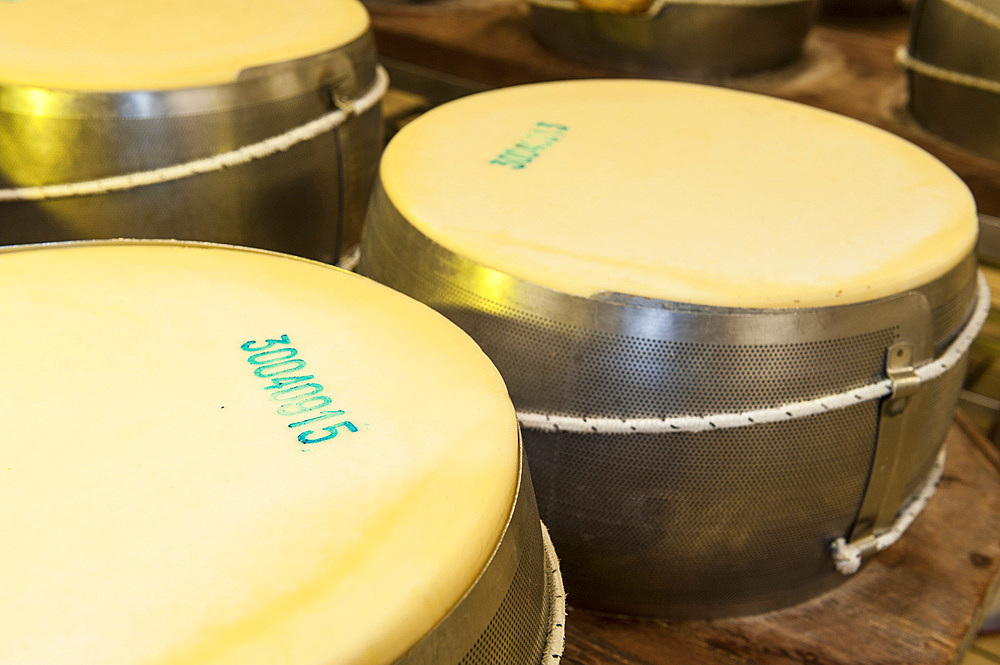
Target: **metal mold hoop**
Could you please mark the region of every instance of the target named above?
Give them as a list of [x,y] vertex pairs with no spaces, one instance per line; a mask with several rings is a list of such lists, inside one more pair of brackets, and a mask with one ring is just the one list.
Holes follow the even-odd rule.
[[245,69],[230,83],[178,89],[107,92],[64,90],[0,84],[0,218],[0,245],[121,237],[186,239],[253,246],[335,263],[356,247],[381,144],[380,99],[385,90],[385,76],[378,68],[370,29],[353,41],[319,55]]
[[897,50],[897,63],[906,70],[909,88],[909,109],[914,118],[927,130],[963,147],[1000,161],[1000,128],[996,121],[1000,111],[1000,41],[1000,16],[979,0],[918,0],[913,8],[909,46]]
[[[411,226],[379,187],[368,219],[359,271],[435,307],[472,335],[502,372],[518,411],[541,513],[561,554],[567,586],[575,603],[608,612],[685,618],[727,616],[772,610],[805,600],[842,583],[829,548],[838,537],[871,553],[879,548],[870,540],[892,530],[897,515],[929,485],[960,389],[967,355],[960,346],[981,322],[985,287],[977,287],[974,256],[968,255],[946,274],[918,288],[883,299],[840,306],[797,309],[748,309],[701,306],[608,293],[582,298],[547,289],[477,263],[443,248]],[[722,422],[716,414],[740,416],[763,410],[779,413],[814,399],[816,410],[763,421]],[[844,394],[847,401],[824,407],[826,396]],[[955,352],[946,367],[938,362],[951,344]],[[661,424],[644,430],[635,422]],[[582,426],[564,427],[561,418]]]
[[539,41],[552,50],[589,64],[635,74],[655,74],[710,78],[747,74],[787,64],[800,56],[803,44],[817,11],[816,0],[656,0],[645,12],[629,14],[591,11],[580,6],[573,0],[529,0],[532,28]]

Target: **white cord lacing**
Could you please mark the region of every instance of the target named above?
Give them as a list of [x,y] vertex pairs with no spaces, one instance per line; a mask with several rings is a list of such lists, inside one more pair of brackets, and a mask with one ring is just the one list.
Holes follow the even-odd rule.
[[929,475],[919,491],[900,513],[890,528],[884,532],[873,537],[868,542],[848,543],[844,537],[838,538],[831,544],[831,552],[837,571],[844,575],[852,575],[860,569],[863,554],[883,551],[898,541],[928,503],[935,492],[943,473],[945,458],[945,449],[943,446]]
[[224,153],[175,165],[118,176],[114,176],[81,182],[4,189],[0,189],[0,202],[40,200],[92,195],[132,189],[148,185],[177,180],[195,175],[218,171],[240,165],[284,151],[300,143],[311,140],[340,126],[350,118],[362,114],[378,104],[388,89],[388,75],[380,65],[376,71],[376,77],[371,87],[355,100],[336,101],[338,108],[316,119],[273,137]]
[[558,560],[546,527],[541,525],[545,558],[546,571],[549,576],[551,601],[549,616],[550,631],[545,644],[541,664],[557,663],[563,654],[565,643],[566,595]]
[[897,64],[905,69],[909,69],[921,75],[955,84],[996,94],[1000,94],[1000,81],[990,79],[948,69],[922,61],[912,57],[905,46],[899,46],[896,51],[895,58]]
[[[696,432],[788,421],[833,411],[887,396],[892,392],[892,381],[887,378],[878,382],[836,394],[769,408],[733,413],[720,413],[701,416],[689,416],[654,418],[577,417],[519,410],[516,415],[522,427],[530,430],[609,434],[684,432]],[[914,370],[923,383],[938,378],[961,362],[990,312],[990,294],[985,278],[980,271],[978,275],[977,301],[973,313],[959,334],[941,356]]]
[[[895,60],[898,65],[922,75],[952,83],[997,94],[1000,94],[1000,82],[995,80],[945,68],[914,58],[905,46],[901,46],[896,49]],[[940,0],[945,4],[957,11],[993,29],[1000,30],[1000,17],[987,9],[973,3],[968,0]]]
[[335,265],[338,267],[348,271],[354,271],[360,261],[361,249],[361,245],[359,244],[348,251]]

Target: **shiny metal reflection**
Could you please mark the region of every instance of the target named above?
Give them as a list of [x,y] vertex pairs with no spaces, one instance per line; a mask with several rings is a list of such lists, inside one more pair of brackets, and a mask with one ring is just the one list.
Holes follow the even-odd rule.
[[[834,567],[828,547],[835,538],[862,534],[891,517],[920,486],[932,468],[950,424],[965,368],[963,361],[939,377],[918,386],[892,426],[897,435],[883,444],[880,428],[882,405],[876,401],[789,421],[718,430],[620,434],[527,430],[523,434],[541,514],[560,554],[567,589],[574,604],[616,613],[686,618],[727,616],[772,610],[802,601],[837,586],[845,579]],[[670,417],[769,408],[861,387],[885,379],[887,352],[900,342],[910,345],[912,362],[920,364],[940,353],[961,329],[976,304],[975,258],[969,255],[945,275],[917,289],[879,300],[843,306],[784,310],[709,307],[611,294],[582,298],[547,289],[458,256],[415,230],[377,187],[365,234],[359,271],[434,307],[471,334],[502,372],[517,410],[603,418]],[[892,455],[891,471],[871,483],[872,464]]]
[[751,0],[740,2],[669,1],[654,5],[646,12],[629,14],[592,11],[583,8],[573,0],[530,0],[532,31],[542,44],[554,51],[595,66],[636,74],[652,74],[700,78],[714,78],[752,73],[790,63],[801,55],[803,43],[817,12],[816,0]]
[[1000,161],[1000,125],[995,121],[1000,114],[1000,14],[996,13],[996,4],[979,0],[917,0],[912,11],[911,31],[908,47],[900,49],[896,59],[907,71],[909,91],[909,109],[914,118],[927,130],[961,146]]
[[[120,92],[82,92],[0,84],[0,189],[80,182],[166,167],[231,151],[292,129],[335,109],[338,100],[357,98],[376,81],[375,46],[370,32],[362,37],[330,52],[298,60],[244,70],[233,83],[185,89]],[[357,244],[381,143],[380,110],[376,107],[326,134],[269,157],[238,166],[168,182],[90,196],[0,203],[0,245],[120,237],[198,240],[261,247],[334,263]]]

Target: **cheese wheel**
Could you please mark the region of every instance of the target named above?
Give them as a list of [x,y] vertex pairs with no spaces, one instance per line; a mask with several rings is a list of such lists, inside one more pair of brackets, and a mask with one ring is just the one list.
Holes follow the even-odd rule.
[[232,82],[242,69],[310,56],[337,48],[361,36],[370,26],[367,12],[358,0],[298,0],[286,3],[263,0],[133,0],[127,3],[78,0],[0,0],[0,83],[76,90],[107,91],[180,88]]
[[398,132],[383,155],[381,181],[389,200],[413,226],[442,246],[469,259],[545,287],[584,297],[607,291],[705,305],[740,307],[796,307],[837,305],[875,299],[918,286],[945,274],[972,250],[978,232],[974,199],[960,179],[932,156],[900,138],[860,122],[787,101],[714,87],[654,81],[607,80],[546,83],[497,90],[463,98],[430,111]]
[[432,310],[359,276],[291,257],[215,247],[125,243],[18,250],[0,253],[0,279],[9,394],[0,403],[0,522],[4,542],[0,550],[0,665],[39,663],[178,665],[357,665],[390,663],[434,626],[467,590],[484,567],[505,526],[518,481],[519,449],[515,416],[498,372],[467,336]]

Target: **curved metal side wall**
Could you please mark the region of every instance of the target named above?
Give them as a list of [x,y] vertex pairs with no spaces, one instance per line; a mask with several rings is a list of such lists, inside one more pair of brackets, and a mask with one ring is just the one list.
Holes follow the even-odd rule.
[[716,77],[751,73],[787,64],[801,55],[803,43],[816,15],[817,3],[812,0],[790,0],[786,2],[737,3],[667,2],[656,16],[607,13],[581,10],[570,0],[563,9],[553,3],[530,3],[532,29],[541,42],[553,50],[584,62],[632,73],[656,73],[700,77]]
[[[335,109],[333,96],[349,99],[361,95],[375,82],[375,51],[372,36],[368,34],[332,52],[302,60],[247,70],[235,83],[194,89],[113,93],[70,92],[0,86],[0,188],[71,183],[165,167],[230,151],[288,131]],[[360,232],[381,146],[381,112],[377,106],[332,131],[281,152],[243,165],[164,183],[98,195],[35,201],[0,202],[0,245],[118,237],[196,240],[259,247],[334,263],[360,242]]]
[[[708,431],[620,434],[525,431],[523,435],[541,513],[559,553],[572,602],[610,612],[679,617],[711,617],[766,611],[807,599],[842,582],[827,551],[832,539],[849,534],[865,495],[878,434],[880,403],[874,401],[791,421]],[[472,335],[501,370],[518,409],[571,415],[627,418],[696,415],[770,407],[840,392],[884,379],[886,351],[897,340],[912,341],[924,359],[958,332],[973,307],[974,261],[964,261],[947,275],[918,291],[870,303],[803,310],[741,310],[666,303],[610,294],[587,300],[545,290],[454,256],[413,229],[382,195],[375,197],[358,270],[436,308]],[[950,423],[963,372],[961,366],[922,386],[906,411],[905,468],[896,490],[911,494],[930,470]]]
[[[997,25],[1000,21],[995,5],[976,0],[917,0],[912,9],[909,56],[921,62],[944,71],[936,76],[912,69],[908,72],[910,112],[925,129],[961,146],[994,159],[1000,159],[1000,126],[996,121],[1000,108],[1000,51],[997,39]],[[983,89],[963,80],[964,77],[990,82],[995,90]]]

